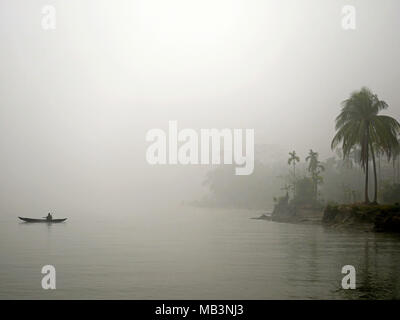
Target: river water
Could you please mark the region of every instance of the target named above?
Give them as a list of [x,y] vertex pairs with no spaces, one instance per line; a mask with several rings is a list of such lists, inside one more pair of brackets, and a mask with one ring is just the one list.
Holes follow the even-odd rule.
[[[299,225],[248,219],[258,215],[251,211],[206,209],[181,206],[177,208],[120,215],[91,215],[83,213],[71,216],[67,223],[50,225],[20,223],[13,214],[0,218],[0,299],[251,299],[400,299],[400,237],[396,235],[337,230],[315,225]],[[45,265],[53,265],[56,269],[56,290],[43,290],[41,286],[41,268]],[[356,269],[356,290],[345,290],[341,288],[342,275],[341,270],[344,265],[353,265]]]

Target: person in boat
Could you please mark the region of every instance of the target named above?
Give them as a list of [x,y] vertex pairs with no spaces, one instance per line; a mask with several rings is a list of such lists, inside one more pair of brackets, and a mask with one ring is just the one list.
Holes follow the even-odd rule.
[[52,216],[51,213],[48,213],[47,217],[46,215],[46,220],[51,221],[52,220]]

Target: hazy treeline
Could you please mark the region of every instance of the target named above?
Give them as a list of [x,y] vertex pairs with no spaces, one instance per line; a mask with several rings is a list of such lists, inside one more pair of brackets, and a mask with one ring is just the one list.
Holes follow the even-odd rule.
[[[254,209],[263,209],[270,210],[279,198],[287,195],[293,199],[296,195],[306,202],[311,201],[313,196],[312,183],[312,174],[309,170],[309,161],[305,161],[308,155],[299,155],[299,161],[296,165],[294,176],[293,166],[288,164],[289,152],[285,161],[283,150],[277,150],[274,146],[258,145],[256,149],[256,157],[254,174],[247,176],[235,176],[233,166],[220,166],[208,172],[203,183],[210,192],[201,200],[195,203],[199,205],[223,207],[236,207]],[[317,160],[323,168],[319,174],[316,199],[321,205],[330,202],[346,203],[361,202],[363,198],[364,182],[362,169],[357,158],[357,152],[344,160],[339,148],[334,155],[323,160]],[[389,193],[396,193],[395,187],[400,183],[400,159],[388,162],[385,158],[378,158],[378,177],[380,184],[381,202],[394,202],[393,196],[385,200]],[[373,181],[369,182],[372,190]]]
[[[342,101],[340,114],[335,118],[335,134],[331,142],[331,149],[337,154],[322,161],[317,150],[310,149],[306,155],[300,156],[294,149],[286,154],[286,162],[283,158],[275,162],[271,156],[275,154],[274,150],[269,150],[268,146],[259,146],[256,153],[258,162],[253,176],[242,179],[232,178],[230,168],[218,168],[208,174],[204,183],[210,187],[211,195],[202,202],[221,206],[227,204],[251,208],[261,208],[272,207],[268,199],[273,198],[273,203],[280,204],[288,204],[290,199],[291,205],[311,206],[317,208],[321,207],[328,202],[351,203],[363,202],[364,204],[393,203],[400,202],[400,124],[395,118],[380,113],[389,107],[388,103],[381,99],[367,87],[363,87],[359,90],[353,91],[348,98]],[[371,168],[373,177],[370,179]],[[282,182],[276,180],[280,178]]]

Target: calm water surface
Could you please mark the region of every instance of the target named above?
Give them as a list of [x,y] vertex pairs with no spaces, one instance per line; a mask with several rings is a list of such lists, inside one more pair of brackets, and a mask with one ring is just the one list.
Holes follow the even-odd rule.
[[[0,298],[5,299],[240,299],[400,299],[400,237],[395,235],[342,231],[324,228],[320,226],[287,224],[248,219],[258,214],[246,211],[215,210],[186,207],[166,211],[158,210],[110,218],[84,214],[71,216],[67,223],[53,225],[20,223],[12,214],[0,219]],[[341,267],[348,264],[354,265],[357,271],[357,290],[341,290]],[[44,291],[41,287],[41,267],[48,264],[55,265],[57,273],[57,289]]]

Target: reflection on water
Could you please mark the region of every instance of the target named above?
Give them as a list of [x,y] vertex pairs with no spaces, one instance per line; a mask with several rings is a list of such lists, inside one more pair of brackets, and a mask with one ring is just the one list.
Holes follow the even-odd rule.
[[[353,293],[352,298],[377,299],[399,299],[400,295],[399,278],[399,270],[398,266],[400,261],[398,253],[399,248],[397,242],[399,237],[393,236],[380,235],[374,239],[365,238],[364,243],[360,266],[360,270],[357,278],[357,290],[352,292]],[[349,298],[345,294],[342,298]],[[394,239],[394,241],[390,241],[390,239]]]
[[[19,223],[14,216],[0,219],[0,298],[47,299],[83,298],[140,299],[361,299],[400,299],[399,265],[400,261],[400,237],[396,235],[373,233],[341,231],[324,227],[278,223],[249,219],[254,213],[242,211],[213,210],[182,207],[175,210],[150,212],[109,218],[80,215],[70,217],[67,223],[50,225]],[[41,267],[47,264],[55,265],[57,272],[57,290],[41,290]],[[342,270],[343,265],[353,265],[357,272],[357,290],[341,290]]]

